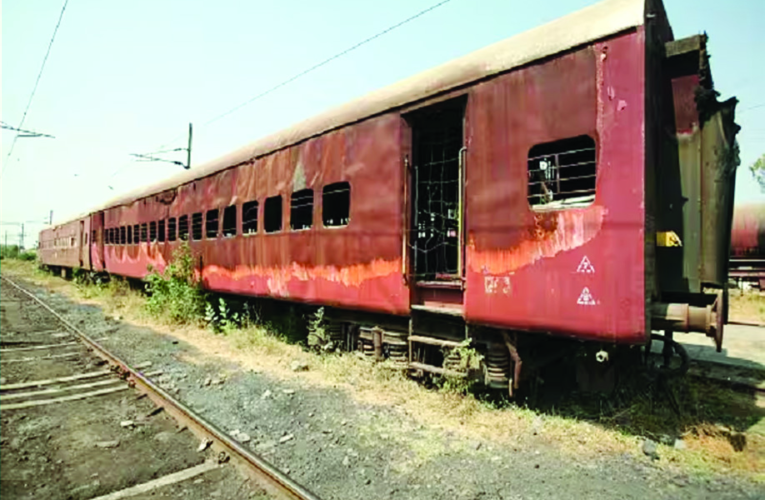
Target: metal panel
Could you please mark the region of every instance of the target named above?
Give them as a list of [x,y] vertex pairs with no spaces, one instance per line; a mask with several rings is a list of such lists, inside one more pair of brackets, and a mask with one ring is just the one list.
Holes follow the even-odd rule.
[[[644,304],[644,154],[643,131],[644,105],[644,33],[633,32],[478,85],[471,93],[468,115],[467,227],[468,237],[466,317],[472,322],[522,329],[554,332],[588,338],[626,342],[644,342],[646,331]],[[546,211],[531,210],[527,200],[527,155],[534,145],[584,134],[592,136],[597,144],[597,191],[594,203],[588,207]]]

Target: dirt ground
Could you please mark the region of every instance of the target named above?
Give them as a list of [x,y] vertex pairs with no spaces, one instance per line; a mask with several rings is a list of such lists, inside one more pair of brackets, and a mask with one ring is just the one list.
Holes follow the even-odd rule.
[[[433,393],[401,378],[402,391],[376,392],[373,386],[391,387],[384,368],[374,367],[350,354],[329,360],[271,343],[250,346],[246,338],[216,336],[202,330],[153,325],[143,319],[117,320],[112,306],[107,316],[99,305],[76,303],[61,295],[40,290],[38,295],[93,337],[109,335],[103,344],[131,363],[150,361],[165,372],[158,382],[199,413],[240,440],[324,499],[413,498],[422,499],[529,498],[765,498],[765,486],[757,471],[765,456],[761,448],[749,449],[741,460],[753,461],[754,474],[742,475],[732,470],[687,467],[688,461],[679,458],[696,452],[658,443],[656,461],[642,452],[642,439],[606,432],[592,424],[527,411],[475,410],[475,405],[462,398]],[[308,371],[292,372],[292,361],[305,361]],[[367,375],[348,377],[358,365],[367,366]],[[433,408],[440,408],[445,415],[435,415]],[[57,283],[63,292],[71,285]],[[417,395],[418,402],[401,395]],[[436,398],[441,406],[428,406]]]
[[[152,414],[155,408],[147,398],[139,398],[130,389],[95,397],[31,408],[11,409],[1,406],[2,437],[0,441],[0,496],[4,499],[68,499],[91,498],[137,485],[206,462],[207,454],[197,452],[198,441],[186,431],[180,433],[174,420],[162,413]],[[73,353],[76,357],[47,359],[30,362],[18,360],[30,357],[41,359],[49,349],[14,351],[8,349],[72,342],[72,338],[64,334],[57,323],[38,306],[25,299],[4,284],[0,290],[0,338],[4,351],[1,356],[3,385],[105,370],[103,362],[85,351],[81,344],[53,349],[56,354]],[[187,481],[151,492],[152,498],[267,498],[244,481],[231,467],[223,466]],[[49,399],[58,396],[41,395],[7,400],[6,404],[23,400]],[[35,387],[18,390],[3,390],[3,397],[34,391]],[[65,383],[42,387],[46,390],[63,388]],[[87,379],[107,382],[111,375]],[[101,336],[105,337],[116,330],[104,328]]]
[[765,291],[753,290],[744,291],[736,289],[732,289],[729,293],[730,302],[729,307],[729,319],[732,321],[741,321],[765,324]]

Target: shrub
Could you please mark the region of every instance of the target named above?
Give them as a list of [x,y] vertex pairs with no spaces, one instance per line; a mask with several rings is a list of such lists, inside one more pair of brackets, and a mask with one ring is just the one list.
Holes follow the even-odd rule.
[[198,323],[203,320],[205,309],[205,293],[195,273],[194,257],[187,242],[183,242],[181,246],[174,252],[170,262],[163,272],[158,272],[150,266],[145,287],[148,297],[146,304],[146,309],[152,316],[179,324]]

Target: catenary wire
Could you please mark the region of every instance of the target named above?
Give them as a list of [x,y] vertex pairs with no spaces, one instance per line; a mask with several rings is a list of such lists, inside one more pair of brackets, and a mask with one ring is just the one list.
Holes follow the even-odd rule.
[[[22,128],[29,110],[34,98],[50,53],[63,18],[69,0],[65,0],[46,52],[30,96],[18,127],[20,129]],[[0,175],[4,174],[6,168],[11,158],[19,134],[17,133],[14,137]]]
[[[201,125],[206,126],[211,124],[268,95],[279,89],[341,57],[366,44],[410,22],[450,2],[452,0],[442,0],[391,26],[349,47],[318,63],[263,91],[251,98],[208,120]],[[110,179],[130,164],[125,164],[113,172],[109,177]],[[177,140],[182,136],[177,136],[160,147]]]

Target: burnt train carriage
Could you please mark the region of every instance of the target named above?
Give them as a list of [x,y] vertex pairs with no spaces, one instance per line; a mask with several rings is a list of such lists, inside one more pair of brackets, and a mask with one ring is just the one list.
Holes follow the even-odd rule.
[[140,279],[150,265],[162,269],[179,243],[185,239],[199,256],[199,270],[207,290],[327,306],[341,338],[386,352],[407,353],[410,368],[443,372],[438,350],[471,336],[487,354],[489,381],[502,387],[515,376],[525,345],[553,335],[593,341],[589,346],[640,345],[648,343],[652,329],[704,332],[722,342],[723,294],[705,295],[704,288],[725,286],[735,159],[729,152],[737,129],[732,118],[735,101],[716,103],[703,36],[675,41],[660,1],[608,0],[369,95],[168,180],[115,200],[89,215],[91,268]]

